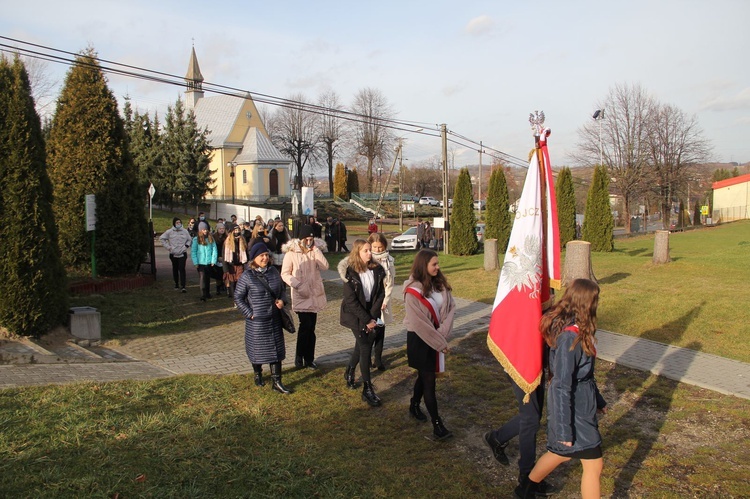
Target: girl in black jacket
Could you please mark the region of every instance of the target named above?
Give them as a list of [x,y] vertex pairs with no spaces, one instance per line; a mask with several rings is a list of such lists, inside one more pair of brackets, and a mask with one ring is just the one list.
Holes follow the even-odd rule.
[[515,491],[517,498],[534,498],[539,483],[559,465],[573,458],[580,459],[583,467],[581,482],[581,491],[583,499],[600,497],[600,477],[603,465],[600,434],[598,430],[597,413],[606,413],[606,403],[599,392],[594,378],[596,315],[600,287],[595,282],[585,279],[576,279],[566,290],[562,298],[541,319],[539,328],[550,350],[549,365],[551,376],[547,393],[547,446],[548,452],[540,458],[528,476],[524,477]]
[[349,258],[349,265],[346,271],[346,281],[344,285],[340,316],[340,324],[351,329],[355,338],[355,346],[345,373],[348,388],[356,388],[354,371],[359,363],[363,384],[362,400],[373,406],[381,406],[381,401],[374,391],[370,375],[370,361],[373,343],[376,336],[376,321],[380,314],[385,295],[384,278],[385,280],[385,269],[371,258],[371,245],[363,239],[357,239],[354,243]]

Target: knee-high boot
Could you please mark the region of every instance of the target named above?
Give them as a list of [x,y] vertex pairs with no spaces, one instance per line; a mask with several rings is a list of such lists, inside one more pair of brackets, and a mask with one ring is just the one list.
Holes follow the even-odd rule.
[[293,392],[284,386],[282,382],[281,367],[281,363],[277,362],[270,365],[273,382],[272,389],[280,393],[285,394],[289,394]]

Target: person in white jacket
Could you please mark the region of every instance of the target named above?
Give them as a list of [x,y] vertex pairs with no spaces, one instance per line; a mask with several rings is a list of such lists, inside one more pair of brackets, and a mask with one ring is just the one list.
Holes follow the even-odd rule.
[[172,264],[173,277],[175,285],[173,289],[186,293],[186,265],[188,250],[191,246],[192,238],[188,230],[184,229],[180,217],[174,217],[173,220],[172,228],[164,232],[160,237],[160,241],[162,245],[169,253],[169,257]]

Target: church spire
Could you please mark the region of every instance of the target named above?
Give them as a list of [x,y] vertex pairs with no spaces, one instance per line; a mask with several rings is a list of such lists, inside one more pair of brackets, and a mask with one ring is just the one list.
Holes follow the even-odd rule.
[[185,79],[187,85],[186,96],[186,103],[188,108],[195,108],[197,101],[203,97],[202,84],[204,80],[199,67],[194,47],[193,46],[192,50],[187,73]]

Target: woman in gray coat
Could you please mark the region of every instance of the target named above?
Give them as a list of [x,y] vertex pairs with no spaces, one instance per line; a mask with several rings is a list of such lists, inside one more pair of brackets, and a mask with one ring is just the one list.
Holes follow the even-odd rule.
[[277,269],[270,262],[269,248],[263,242],[257,242],[249,251],[250,264],[237,283],[234,297],[235,303],[246,319],[245,326],[245,340],[246,352],[255,372],[255,384],[260,387],[265,385],[262,378],[262,364],[270,364],[273,383],[272,388],[285,395],[292,392],[282,384],[281,363],[285,358],[285,344],[282,327],[280,309],[284,307],[286,299],[286,288]]

